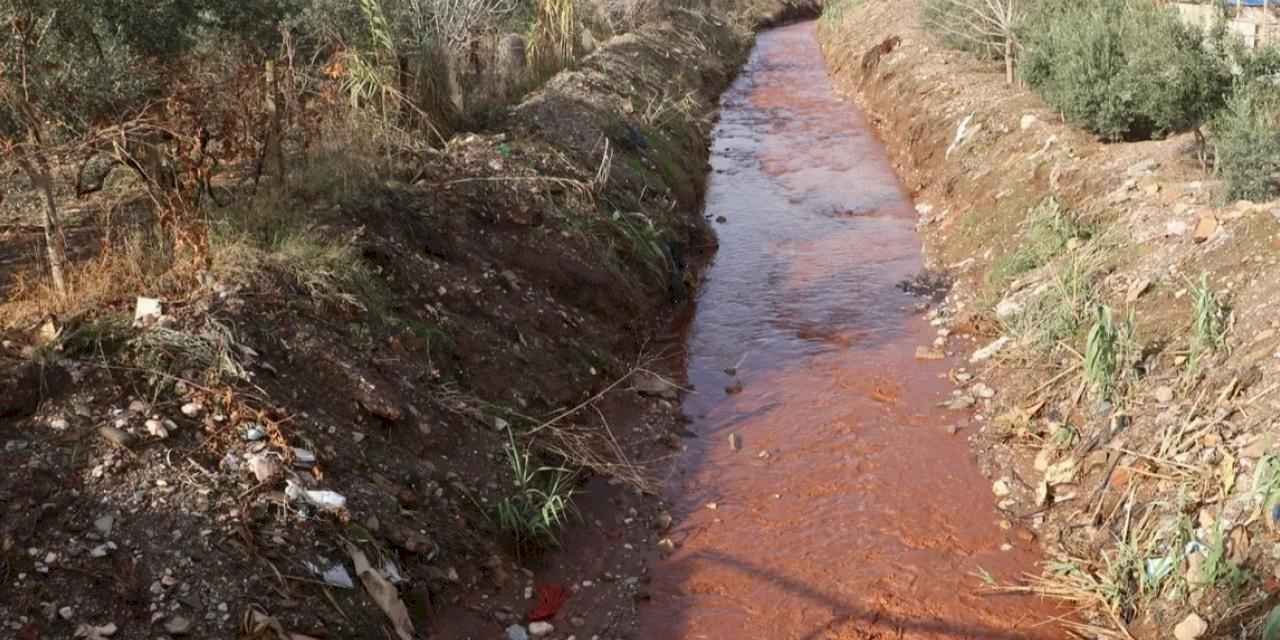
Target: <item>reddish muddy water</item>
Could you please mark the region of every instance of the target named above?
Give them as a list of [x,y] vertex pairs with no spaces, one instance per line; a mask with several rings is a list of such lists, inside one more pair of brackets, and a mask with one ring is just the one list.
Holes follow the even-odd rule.
[[[651,602],[642,608],[642,637],[658,639],[1048,638],[1062,635],[1044,622],[1054,611],[1033,597],[985,594],[980,576],[984,571],[1005,583],[1036,567],[1035,543],[1001,528],[989,482],[980,475],[965,440],[969,416],[937,407],[951,390],[944,373],[956,363],[915,361],[915,349],[935,338],[915,299],[895,286],[922,269],[921,242],[914,230],[915,212],[881,145],[858,107],[835,96],[815,39],[813,22],[764,33],[741,76],[723,99],[721,120],[715,133],[706,214],[728,219],[718,227],[722,245],[700,293],[687,347],[689,383],[696,388],[683,405],[695,434],[669,480],[668,496],[675,506],[677,551],[654,568]],[[959,436],[949,435],[945,426],[965,425]],[[740,380],[741,393],[725,391]]]

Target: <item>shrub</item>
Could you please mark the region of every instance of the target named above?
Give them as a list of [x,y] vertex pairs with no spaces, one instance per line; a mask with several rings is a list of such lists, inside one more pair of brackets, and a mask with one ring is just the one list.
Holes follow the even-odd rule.
[[1216,154],[1215,167],[1226,183],[1226,199],[1261,201],[1280,193],[1280,185],[1276,177],[1280,167],[1280,90],[1265,78],[1270,75],[1266,63],[1259,64],[1256,57],[1247,57],[1241,65],[1243,72],[1224,108],[1212,120],[1209,128]]
[[1213,38],[1196,28],[1182,24],[1174,13],[1147,0],[1116,2],[1106,0],[1087,0],[1076,3],[1047,3],[1029,23],[1022,39],[1026,47],[1022,68],[1022,78],[1067,119],[1109,140],[1142,139],[1196,127],[1220,107],[1229,88],[1230,74],[1219,47]]

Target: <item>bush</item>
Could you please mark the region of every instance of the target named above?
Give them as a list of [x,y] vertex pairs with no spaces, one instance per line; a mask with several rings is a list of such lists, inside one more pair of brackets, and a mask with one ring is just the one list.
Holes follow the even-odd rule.
[[1022,68],[1023,80],[1069,120],[1109,140],[1149,138],[1199,126],[1222,105],[1230,83],[1230,73],[1217,39],[1181,22],[1174,13],[1147,0],[1124,2],[1088,0],[1074,3],[1050,2],[1037,10],[1022,39],[1026,47]]
[[1230,200],[1243,200],[1262,201],[1280,193],[1280,186],[1275,178],[1280,169],[1280,131],[1276,128],[1280,113],[1280,92],[1272,85],[1262,82],[1247,83],[1241,82],[1232,94],[1225,107],[1211,122],[1210,131],[1216,151],[1216,168],[1226,182],[1226,197]]

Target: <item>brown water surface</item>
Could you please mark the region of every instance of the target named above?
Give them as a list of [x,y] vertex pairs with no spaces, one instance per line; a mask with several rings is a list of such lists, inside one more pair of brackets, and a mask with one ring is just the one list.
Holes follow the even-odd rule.
[[[715,136],[706,214],[728,218],[719,228],[721,247],[700,293],[687,347],[689,382],[698,389],[684,403],[695,433],[668,486],[676,510],[678,550],[655,568],[652,602],[643,609],[643,637],[659,639],[1011,638],[1058,637],[1059,632],[1038,624],[1052,613],[1035,599],[983,593],[981,572],[1007,582],[1035,568],[1034,544],[1000,528],[989,482],[979,475],[963,437],[949,435],[944,427],[969,418],[936,407],[951,389],[943,374],[955,363],[915,361],[916,346],[932,342],[935,334],[916,309],[919,302],[895,286],[923,268],[913,206],[861,111],[835,96],[815,40],[813,22],[763,33],[743,73],[726,96]],[[737,379],[745,385],[741,394],[725,392]],[[741,451],[730,447],[730,433],[741,437]]]

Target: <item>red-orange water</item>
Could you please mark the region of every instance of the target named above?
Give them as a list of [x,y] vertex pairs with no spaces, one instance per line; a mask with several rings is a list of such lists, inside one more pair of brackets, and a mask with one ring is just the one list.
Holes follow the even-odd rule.
[[[989,483],[979,475],[965,441],[943,429],[967,417],[936,407],[951,389],[942,376],[952,364],[916,362],[915,347],[933,342],[934,332],[915,309],[918,301],[894,286],[922,269],[920,240],[914,232],[915,210],[859,109],[835,97],[809,22],[764,33],[743,74],[725,97],[714,144],[706,214],[728,218],[719,228],[721,247],[700,293],[688,345],[688,380],[698,389],[684,404],[695,433],[668,486],[676,507],[676,553],[655,567],[653,601],[643,609],[642,637],[658,639],[1015,638],[1060,636],[1051,626],[1035,626],[1052,613],[1035,599],[983,593],[982,572],[1006,582],[1035,567],[1034,547],[1000,528]],[[746,385],[739,395],[724,391],[737,380]],[[730,434],[741,436],[741,451],[730,447]]]

